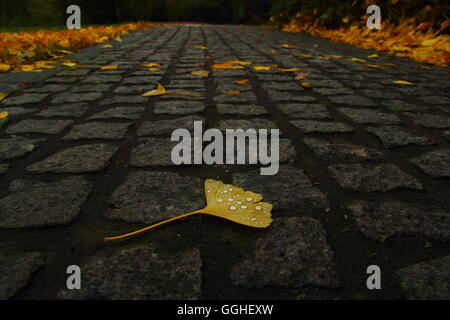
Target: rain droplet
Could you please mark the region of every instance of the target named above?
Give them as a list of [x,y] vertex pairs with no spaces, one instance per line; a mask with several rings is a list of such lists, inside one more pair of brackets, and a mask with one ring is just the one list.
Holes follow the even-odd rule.
[[233,200],[234,199],[230,198],[229,197],[228,202],[232,202]]
[[243,209],[247,209],[247,206],[244,205],[240,207]]
[[255,218],[251,218],[251,221],[256,221],[258,219]]
[[252,202],[253,198],[249,197],[245,199],[247,200],[246,201],[250,202],[251,200]]
[[255,206],[256,211],[257,210],[261,210],[262,209],[261,206]]
[[230,210],[234,211],[234,210],[238,209],[234,206],[230,206],[229,209]]
[[221,203],[223,202],[223,199],[222,198],[218,198],[217,197],[216,202]]
[[239,205],[243,203],[241,201],[237,201],[238,206]]

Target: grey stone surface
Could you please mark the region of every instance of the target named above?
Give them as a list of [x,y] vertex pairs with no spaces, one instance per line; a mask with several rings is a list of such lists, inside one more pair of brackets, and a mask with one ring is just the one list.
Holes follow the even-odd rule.
[[399,269],[397,273],[400,279],[400,285],[407,298],[411,300],[450,300],[450,256],[449,256],[438,259],[429,261],[425,261]]
[[105,144],[94,144],[92,145],[86,145],[64,149],[64,150],[49,156],[45,159],[39,162],[33,164],[27,167],[28,171],[39,173],[78,173],[102,171],[109,165],[112,158],[119,148]]
[[417,124],[426,128],[444,129],[449,128],[450,128],[450,118],[445,116],[430,114],[423,114],[405,113],[405,115],[413,119],[413,121]]
[[121,80],[121,76],[119,75],[91,75],[83,80],[81,83],[84,84],[95,84],[95,85],[99,84],[112,83],[116,83],[120,81]]
[[328,97],[333,103],[337,104],[341,104],[353,106],[368,107],[373,107],[377,106],[377,103],[367,98],[357,95],[345,95],[343,96],[332,96]]
[[101,98],[103,94],[98,92],[90,92],[88,93],[63,93],[58,96],[52,100],[52,103],[55,104],[76,103],[81,102],[92,102],[96,100]]
[[366,109],[344,108],[338,108],[338,111],[348,117],[356,123],[361,124],[385,124],[383,125],[397,124],[401,123],[400,119],[395,115],[382,112],[375,110]]
[[119,123],[97,122],[89,122],[87,123],[74,126],[71,130],[67,135],[62,138],[65,140],[71,140],[94,139],[122,139],[125,135],[132,123]]
[[218,104],[217,107],[217,112],[222,115],[248,116],[254,116],[267,115],[270,113],[263,106],[251,105],[242,105],[222,104]]
[[2,175],[8,172],[8,171],[10,167],[10,165],[8,164],[0,164],[0,175]]
[[132,151],[131,156],[131,165],[138,167],[155,166],[174,166],[176,165],[172,162],[171,155],[173,147],[178,143],[176,142],[171,142],[169,138],[142,138],[138,140],[138,146]]
[[198,113],[205,111],[205,105],[201,102],[195,102],[173,101],[165,101],[156,103],[154,109],[154,113],[158,115],[160,114],[177,115],[186,115]]
[[27,114],[35,112],[38,109],[31,108],[13,107],[1,107],[0,109],[1,111],[0,112],[7,112],[9,113],[8,118],[13,118]]
[[30,104],[37,104],[43,101],[48,95],[46,94],[39,94],[30,93],[26,94],[22,94],[17,96],[13,96],[5,98],[4,100],[0,102],[0,105],[13,106],[18,106]]
[[383,126],[379,127],[371,127],[367,128],[367,131],[375,135],[381,140],[383,147],[388,148],[393,148],[401,146],[414,145],[431,145],[435,143],[432,140],[426,137],[420,136],[407,131],[398,126]]
[[202,179],[177,174],[168,172],[152,172],[148,171],[131,173],[123,184],[113,192],[110,202],[112,208],[107,211],[106,215],[108,219],[120,220],[130,222],[138,222],[148,224],[152,224],[186,213],[204,208],[206,204],[204,199],[203,190],[203,183]]
[[37,148],[41,144],[46,140],[42,139],[28,139],[20,137],[10,137],[12,138],[0,139],[0,159],[3,160],[10,159],[19,158],[31,152]]
[[60,133],[65,129],[70,126],[75,122],[71,120],[36,120],[32,119],[30,120],[23,120],[7,128],[6,132],[9,134],[37,133],[52,134],[56,134]]
[[290,215],[294,216],[299,212],[317,209],[326,209],[329,205],[326,195],[317,188],[313,186],[309,178],[304,174],[303,170],[301,170],[289,165],[282,165],[276,175],[272,176],[261,176],[259,170],[254,170],[242,173],[237,173],[233,175],[233,184],[248,190],[259,193],[263,196],[265,201],[271,202],[274,206],[274,210],[282,210],[287,211]]
[[199,250],[194,248],[175,253],[166,253],[152,243],[128,249],[112,250],[108,248],[89,257],[81,267],[83,271],[83,284],[81,290],[71,290],[63,289],[58,293],[58,298],[64,300],[191,300],[201,299],[201,290],[202,276],[201,270],[202,264]]
[[273,129],[277,129],[277,126],[271,120],[263,119],[257,119],[228,120],[223,120],[218,122],[214,127],[218,129],[224,131],[227,129],[240,129],[244,130],[253,129],[257,130],[262,129],[266,129],[268,130]]
[[236,103],[245,104],[255,104],[257,103],[257,99],[254,93],[246,92],[242,92],[244,93],[236,94],[224,94],[216,96],[213,99],[215,103],[220,104]]
[[107,92],[113,86],[110,84],[96,84],[98,85],[92,84],[83,84],[85,85],[80,85],[72,86],[70,90],[72,92],[78,93],[83,92]]
[[444,241],[450,240],[450,214],[439,208],[421,207],[413,204],[396,201],[369,202],[365,201],[354,201],[348,207],[351,214],[357,225],[359,230],[368,237],[380,241],[384,241],[392,236],[409,235],[420,235]]
[[29,285],[35,273],[45,265],[45,259],[42,253],[38,252],[21,252],[23,253],[7,254],[0,254],[0,268],[2,272],[0,276],[0,300],[6,300],[14,297]]
[[80,177],[72,177],[50,182],[46,182],[26,180],[16,180],[11,183],[9,187],[7,196],[0,199],[0,228],[17,228],[40,227],[58,225],[65,225],[69,224],[78,217],[82,206],[91,192],[92,184],[85,179]]
[[97,113],[90,117],[89,120],[115,119],[120,119],[137,120],[141,118],[146,110],[146,107],[117,107],[109,109],[102,112]]
[[89,108],[90,107],[86,104],[82,104],[78,103],[80,104],[66,104],[55,106],[51,106],[48,108],[36,114],[38,116],[47,118],[60,116],[61,117],[80,117],[84,115]]
[[284,104],[278,105],[278,109],[284,114],[292,118],[313,119],[329,119],[330,115],[325,105],[317,104],[302,104],[298,103],[296,104]]
[[139,104],[141,105],[146,103],[148,99],[147,97],[139,96],[128,96],[116,95],[111,98],[101,101],[100,104],[101,105],[126,104]]
[[353,128],[345,123],[337,122],[329,122],[309,120],[295,120],[290,122],[305,133],[341,133],[352,132]]
[[329,167],[329,170],[333,178],[336,179],[340,186],[343,188],[361,192],[385,192],[400,188],[416,189],[420,190],[423,188],[419,181],[404,172],[399,168],[392,164],[365,165],[359,164],[352,164],[348,165],[334,165]]
[[320,159],[329,160],[335,157],[342,160],[354,161],[358,162],[383,159],[384,154],[374,149],[359,145],[350,144],[350,143],[342,141],[330,141],[313,138],[306,138],[302,140]]
[[430,152],[426,153],[410,159],[408,161],[412,163],[418,167],[422,170],[427,174],[435,178],[450,177],[450,149],[440,149]]
[[230,277],[234,284],[250,288],[260,288],[268,286],[299,288],[309,285],[328,287],[336,287],[338,283],[333,258],[333,253],[326,241],[326,234],[320,221],[307,217],[277,218],[265,233],[256,240],[254,250],[247,253],[245,259],[232,267]]
[[192,136],[194,127],[194,121],[202,121],[203,125],[202,126],[204,131],[205,125],[205,118],[198,116],[185,116],[187,117],[178,118],[170,120],[145,121],[142,125],[137,132],[138,136],[164,136],[171,137],[172,133],[177,129],[186,129],[190,131]]

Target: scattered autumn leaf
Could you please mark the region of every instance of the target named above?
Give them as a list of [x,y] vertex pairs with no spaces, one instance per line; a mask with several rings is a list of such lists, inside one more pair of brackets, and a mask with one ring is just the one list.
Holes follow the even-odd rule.
[[225,91],[224,94],[240,94],[241,92],[237,90],[228,90],[230,91]]
[[156,72],[162,72],[164,71],[158,68],[149,68],[146,70]]
[[310,83],[306,82],[302,82],[301,85],[302,87],[307,88],[312,88],[312,85]]
[[100,70],[113,70],[118,69],[118,65],[109,65],[107,66],[102,66],[101,65]]
[[211,67],[213,67],[213,69],[220,69],[224,70],[233,69],[244,69],[244,66],[240,65],[241,64],[236,64],[232,61],[226,61],[228,62],[215,64]]
[[381,66],[380,65],[372,64],[369,64],[365,65],[366,67],[375,68],[381,68]]
[[118,42],[122,42],[122,40],[120,36],[118,36],[113,39]]
[[247,79],[243,79],[245,80],[238,80],[233,83],[240,85],[245,85],[249,83],[249,80]]
[[283,44],[279,46],[286,49],[295,49],[298,47],[291,45],[287,44]]
[[201,45],[194,45],[195,48],[203,50],[208,50],[208,47]]
[[297,72],[301,70],[298,68],[279,68],[278,71],[283,72]]
[[7,93],[1,93],[0,91],[0,101],[4,100],[8,95]]
[[302,59],[312,58],[313,57],[312,55],[304,54],[294,54],[294,56],[295,56]]
[[200,71],[195,71],[191,72],[191,74],[196,76],[203,77],[208,77],[210,73],[209,71],[202,70]]
[[156,89],[143,93],[142,96],[146,97],[151,96],[157,96],[167,94],[167,90],[162,85],[158,83]]
[[353,57],[349,59],[351,61],[360,62],[364,63],[362,62],[367,62],[365,60],[358,58]]
[[160,64],[156,63],[148,63],[146,64],[141,64],[142,66],[148,68],[160,66]]
[[106,45],[101,46],[101,48],[112,48],[113,46],[108,44]]
[[137,235],[149,230],[176,220],[199,214],[203,214],[215,216],[221,218],[240,224],[256,228],[268,228],[272,222],[271,211],[273,206],[269,203],[260,201],[264,198],[259,194],[243,190],[243,189],[217,180],[207,179],[204,185],[207,204],[205,208],[200,210],[184,214],[127,234],[115,237],[107,237],[103,241],[112,241],[127,238],[131,236]]
[[406,85],[413,85],[413,83],[407,81],[401,80],[400,80],[391,81],[395,84]]
[[379,58],[379,55],[377,54],[374,54],[367,56],[367,58]]
[[9,113],[7,112],[0,112],[0,120],[5,119],[9,116]]
[[306,79],[307,75],[307,73],[303,72],[299,72],[301,73],[298,73],[294,79],[297,80],[302,80]]
[[268,71],[272,68],[269,66],[253,66],[253,69],[257,71]]
[[70,67],[74,67],[78,64],[77,63],[69,61],[65,61],[61,64],[64,66]]
[[8,72],[11,68],[11,66],[7,64],[0,64],[0,72]]

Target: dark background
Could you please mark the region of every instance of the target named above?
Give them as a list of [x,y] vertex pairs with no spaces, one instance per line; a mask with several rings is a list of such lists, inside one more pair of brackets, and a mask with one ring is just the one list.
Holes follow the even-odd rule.
[[[82,11],[82,25],[93,24],[112,24],[124,22],[143,21],[183,21],[217,23],[243,23],[247,24],[276,23],[285,23],[292,19],[301,17],[300,21],[307,22],[316,20],[323,26],[334,28],[351,23],[365,15],[367,6],[371,4],[378,4],[382,10],[382,17],[396,23],[404,17],[415,17],[417,22],[430,22],[437,26],[449,18],[450,14],[448,0],[379,0],[375,1],[365,0],[220,0],[0,0],[0,26],[55,26],[64,25],[67,18],[66,9],[70,4],[76,4],[80,6]],[[345,17],[349,17],[348,23],[341,20]]]

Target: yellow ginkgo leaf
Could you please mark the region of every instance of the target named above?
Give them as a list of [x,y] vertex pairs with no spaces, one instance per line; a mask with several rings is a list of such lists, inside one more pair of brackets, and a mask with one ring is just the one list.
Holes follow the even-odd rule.
[[436,38],[427,40],[421,42],[421,46],[422,46],[426,47],[431,46],[435,44],[439,41],[439,38]]
[[273,205],[266,202],[260,202],[263,198],[261,195],[229,184],[225,184],[219,180],[207,179],[204,184],[205,188],[205,195],[207,203],[206,207],[200,210],[184,214],[127,234],[115,237],[107,237],[103,241],[110,241],[122,239],[142,233],[146,231],[170,222],[198,214],[204,214],[218,217],[240,224],[256,228],[268,228],[272,222],[271,212]]
[[101,48],[111,48],[114,46],[110,45],[105,45],[101,46]]
[[367,56],[367,58],[379,58],[379,55],[377,54],[374,54]]
[[269,66],[253,66],[253,69],[257,71],[268,71],[272,68]]
[[7,112],[0,112],[0,120],[5,119],[9,116],[9,113]]
[[304,54],[296,54],[293,56],[295,56],[302,59],[312,58],[313,57],[312,55]]
[[77,65],[77,63],[69,61],[66,61],[61,64],[68,67],[73,67]]
[[204,95],[202,94],[186,92],[178,91],[174,91],[170,90],[172,91],[167,91],[167,93],[183,95],[197,97],[203,97]]
[[115,38],[113,39],[118,42],[122,42],[122,40],[120,36],[118,36]]
[[7,97],[8,95],[9,94],[5,93],[0,92],[0,101],[1,101]]
[[243,79],[245,80],[238,80],[233,83],[240,85],[245,85],[249,83],[249,80],[247,79]]
[[196,76],[203,77],[208,77],[210,72],[205,70],[201,70],[199,71],[195,71],[191,72],[191,74]]
[[298,47],[292,45],[286,44],[282,44],[281,47],[283,48],[290,49],[294,49]]
[[231,69],[244,69],[244,66],[240,65],[241,64],[236,64],[232,61],[226,61],[228,62],[215,64],[213,65],[213,69],[220,69],[224,70]]
[[367,62],[365,60],[353,57],[348,60],[358,62],[364,62],[362,63]]
[[159,72],[164,72],[164,71],[158,68],[157,68],[152,67],[147,69],[148,71]]
[[7,64],[0,63],[0,72],[8,72],[11,68],[11,66]]
[[395,84],[406,85],[413,85],[413,83],[407,81],[401,80],[400,80],[391,81]]
[[298,68],[279,68],[278,71],[283,72],[297,72],[301,70]]
[[312,85],[310,83],[306,82],[302,82],[301,85],[302,87],[307,88],[312,88]]
[[140,64],[143,66],[148,68],[160,66],[160,64],[156,63],[148,63],[146,64]]
[[380,65],[372,64],[369,64],[365,65],[366,67],[375,68],[381,68],[381,66]]
[[232,60],[234,61],[230,61],[234,64],[241,65],[248,65],[252,64],[252,62],[246,61],[236,60]]
[[102,66],[101,65],[100,70],[114,70],[118,68],[118,65],[109,65],[107,66]]
[[194,45],[195,48],[203,50],[208,50],[208,47],[201,45]]
[[158,83],[156,89],[143,93],[142,96],[146,97],[151,96],[156,96],[163,95],[168,93],[166,89],[162,85]]
[[241,92],[237,90],[228,90],[230,91],[225,91],[224,94],[240,94]]

